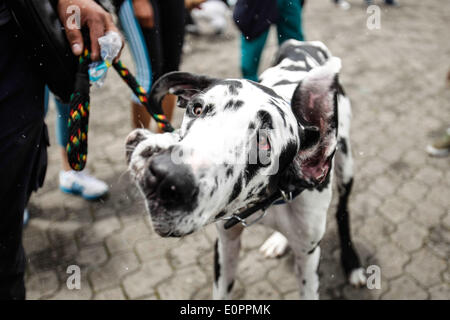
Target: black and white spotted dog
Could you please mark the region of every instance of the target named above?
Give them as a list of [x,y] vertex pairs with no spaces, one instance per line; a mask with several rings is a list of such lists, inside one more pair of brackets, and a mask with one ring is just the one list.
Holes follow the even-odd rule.
[[[351,241],[347,203],[353,181],[352,162],[349,136],[351,112],[350,103],[338,81],[338,73],[341,66],[340,59],[334,57],[322,43],[290,40],[281,45],[274,65],[262,74],[260,83],[232,79],[222,80],[180,72],[169,73],[156,82],[150,95],[153,103],[159,103],[167,92],[179,96],[178,105],[186,109],[181,128],[173,133],[155,134],[143,129],[134,130],[127,138],[127,158],[132,176],[145,198],[155,231],[162,236],[180,237],[191,233],[212,222],[216,222],[219,237],[215,249],[215,269],[214,298],[223,299],[229,296],[236,272],[240,247],[240,235],[244,228],[239,224],[225,231],[223,219],[259,202],[280,190],[285,194],[293,191],[300,194],[285,204],[273,205],[259,222],[276,230],[260,249],[268,257],[280,256],[289,245],[295,256],[296,273],[301,297],[307,299],[318,299],[318,280],[317,271],[320,254],[319,244],[325,232],[327,210],[331,202],[333,170],[338,183],[339,201],[337,216],[341,246],[342,263],[350,283],[356,286],[365,284],[365,276]],[[257,219],[261,214],[256,213],[248,218],[248,223]]]

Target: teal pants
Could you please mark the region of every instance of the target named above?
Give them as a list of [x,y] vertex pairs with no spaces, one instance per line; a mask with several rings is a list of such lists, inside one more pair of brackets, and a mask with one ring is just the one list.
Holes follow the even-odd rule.
[[[301,0],[277,0],[277,4],[279,13],[279,18],[277,24],[278,43],[281,45],[284,41],[291,39],[304,40],[302,29],[302,21],[301,17],[302,11]],[[266,42],[269,31],[269,29],[256,38],[248,41],[242,34],[241,37],[241,69],[243,77],[250,80],[258,81],[258,68],[262,51]]]

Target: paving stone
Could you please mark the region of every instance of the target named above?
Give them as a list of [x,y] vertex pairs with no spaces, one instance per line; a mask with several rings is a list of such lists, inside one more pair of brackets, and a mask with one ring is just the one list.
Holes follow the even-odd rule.
[[[268,271],[275,266],[280,263],[279,259],[265,259],[257,250],[253,250],[248,252],[245,256],[241,256],[238,267],[238,278],[246,285],[253,283],[262,279],[265,279]],[[280,259],[285,259],[284,257]]]
[[390,221],[394,223],[398,223],[408,217],[408,213],[413,209],[411,203],[402,199],[397,196],[392,196],[387,199],[379,209],[380,213]]
[[264,280],[256,283],[248,287],[245,294],[243,298],[245,300],[258,300],[262,299],[267,300],[272,300],[281,299],[281,296],[269,282]]
[[450,210],[448,210],[446,215],[445,216],[442,221],[444,226],[450,229]]
[[424,183],[430,186],[434,186],[440,181],[442,177],[442,173],[434,168],[429,167],[425,166],[425,167],[420,168],[414,178],[416,180]]
[[173,299],[177,300],[180,299],[189,299],[193,295],[194,295],[205,286],[212,285],[209,283],[207,283],[207,278],[205,274],[199,268],[195,266],[190,266],[190,267],[179,270],[174,276],[157,287],[157,294],[162,300]]
[[23,246],[28,250],[26,250],[28,255],[29,255],[42,250],[42,248],[44,248],[50,245],[50,243],[45,233],[40,231],[41,232],[36,232],[30,235],[29,237],[25,232],[25,236],[23,238]]
[[284,294],[283,295],[283,299],[286,300],[300,300],[300,298],[298,290],[296,291],[292,291],[288,293]]
[[127,294],[130,299],[134,299],[140,297],[152,294],[154,294],[155,289],[157,284],[162,282],[172,275],[173,271],[166,259],[160,257],[160,258],[149,261],[143,264],[140,270],[133,274],[126,277],[123,281],[123,285]]
[[114,255],[110,259],[103,267],[95,270],[90,274],[90,279],[96,291],[116,286],[119,284],[122,277],[135,271],[139,268],[139,264],[137,258],[133,252],[127,252]]
[[180,267],[181,268],[191,264],[193,264],[197,261],[196,257],[212,249],[212,246],[205,235],[201,233],[198,233],[187,236],[184,240],[183,243],[179,243],[176,247],[172,248],[169,255],[171,264],[176,268]]
[[407,276],[401,276],[401,277],[391,281],[390,284],[390,289],[387,293],[382,296],[383,299],[389,299],[406,300],[404,299],[413,300],[422,300],[428,297],[427,293],[420,287],[410,278]]
[[92,246],[83,248],[79,251],[78,255],[77,260],[80,264],[80,266],[91,267],[98,267],[107,261],[108,257],[106,250],[103,244],[102,244]]
[[113,254],[121,251],[132,250],[136,243],[143,240],[150,239],[150,233],[145,224],[141,223],[134,224],[130,224],[118,232],[114,234],[106,239],[106,244],[110,253]]
[[160,258],[165,256],[170,249],[174,248],[178,245],[179,241],[178,239],[174,239],[162,238],[158,236],[154,236],[149,239],[141,240],[137,241],[135,247],[136,252],[140,260],[144,262],[149,260],[156,259]]
[[436,300],[450,300],[450,285],[447,283],[444,283],[437,285],[429,289],[430,295],[431,295],[431,299]]
[[445,214],[445,209],[439,206],[432,202],[426,201],[422,201],[418,203],[415,209],[411,211],[411,217],[425,226],[429,226],[438,225],[441,217]]
[[57,275],[55,271],[44,271],[46,272],[35,273],[30,276],[26,281],[27,284],[26,289],[26,300],[34,300],[48,297],[53,294],[58,290],[59,284],[59,280]]
[[401,223],[397,226],[397,229],[391,236],[394,242],[395,242],[408,252],[416,250],[422,247],[424,238],[427,233],[426,229],[422,227],[410,220],[408,220]]
[[376,253],[376,258],[378,262],[383,277],[387,277],[389,279],[402,275],[404,272],[404,265],[408,262],[410,258],[408,254],[402,251],[402,249],[398,246],[390,242],[386,242],[386,243],[379,247]]
[[441,259],[436,257],[425,249],[423,249],[411,255],[411,262],[406,266],[405,270],[413,277],[423,286],[432,286],[438,284],[441,280],[440,273],[445,270],[447,266],[445,262]]
[[426,240],[426,246],[431,249],[431,252],[444,259],[448,259],[450,255],[450,230],[440,225],[435,226],[437,227],[432,227],[429,232],[428,237]]
[[384,218],[380,215],[370,215],[364,222],[363,226],[357,232],[370,242],[375,244],[384,243],[384,242],[394,230],[394,226]]
[[67,287],[65,282],[62,283],[60,288],[58,292],[54,295],[49,298],[52,300],[85,300],[92,299],[93,295],[92,289],[90,288],[89,283],[82,278],[80,285],[80,289],[73,289],[71,290]]
[[449,198],[447,194],[445,191],[444,193],[442,188],[446,188],[444,187],[440,188],[434,188],[427,193],[427,198],[430,202],[439,204],[440,205],[448,209],[450,206],[450,196]]
[[393,179],[387,176],[379,176],[378,178],[373,181],[370,185],[370,191],[371,191],[378,195],[382,199],[390,195],[393,195],[397,189],[399,183],[395,183]]
[[93,223],[90,227],[84,230],[79,230],[77,233],[78,240],[81,246],[90,245],[97,244],[103,241],[104,238],[113,232],[119,230],[121,227],[120,223],[117,217],[113,216],[115,217],[110,217]]
[[398,192],[398,194],[402,196],[406,199],[412,201],[410,202],[416,203],[423,199],[425,195],[427,192],[427,187],[422,183],[415,182],[413,181],[409,181],[411,182],[407,182],[402,186],[401,186]]
[[108,289],[102,291],[95,294],[94,299],[97,300],[125,300],[126,298],[121,288],[119,287],[116,288]]
[[269,269],[267,276],[265,278],[276,288],[278,292],[282,293],[286,293],[293,290],[297,290],[298,294],[298,284],[296,276],[294,269],[294,264],[293,257],[289,257],[288,259],[280,259],[278,264],[273,268]]

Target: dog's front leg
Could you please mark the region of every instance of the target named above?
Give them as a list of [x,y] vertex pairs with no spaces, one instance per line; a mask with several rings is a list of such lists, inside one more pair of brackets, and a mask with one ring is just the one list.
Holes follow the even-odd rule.
[[237,268],[241,243],[240,238],[243,228],[240,224],[228,230],[224,230],[224,223],[217,223],[218,237],[215,245],[214,260],[214,268],[215,278],[213,290],[213,299],[228,299],[234,283],[236,270]]
[[301,299],[310,300],[315,300],[319,299],[318,288],[319,290],[319,279],[317,273],[317,269],[319,264],[320,254],[320,248],[318,245],[313,252],[309,253],[295,253],[295,264],[297,279],[299,287],[300,297]]
[[[319,288],[319,279],[317,273],[320,256],[320,242],[325,232],[327,211],[327,200],[332,197],[330,190],[324,190],[320,196],[327,199],[314,198],[313,194],[305,194],[300,196],[297,203],[292,204],[291,209],[291,217],[297,217],[293,219],[283,219],[283,227],[280,231],[288,237],[289,244],[295,255],[295,266],[300,295],[300,299],[314,300],[319,298],[318,290]],[[320,199],[324,201],[316,201]],[[308,199],[309,195],[312,198]]]

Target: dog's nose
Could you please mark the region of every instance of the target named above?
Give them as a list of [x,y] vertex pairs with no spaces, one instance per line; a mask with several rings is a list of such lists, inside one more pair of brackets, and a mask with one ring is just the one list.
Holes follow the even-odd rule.
[[158,182],[157,195],[166,208],[177,209],[184,209],[188,210],[194,203],[198,192],[198,188],[195,184],[194,177],[189,167],[184,164],[175,164],[171,159],[170,152],[168,152],[155,155],[150,165],[150,171],[156,178]]

